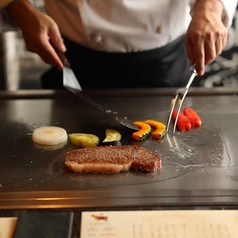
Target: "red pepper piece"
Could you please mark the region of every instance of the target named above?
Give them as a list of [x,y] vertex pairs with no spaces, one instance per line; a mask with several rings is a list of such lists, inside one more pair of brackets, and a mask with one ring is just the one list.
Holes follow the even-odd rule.
[[197,113],[192,109],[187,107],[188,108],[184,108],[184,113],[189,119],[192,127],[201,127],[202,123],[201,119]]
[[[176,127],[177,127],[177,129],[181,130],[179,131],[191,130],[191,124],[189,119],[186,115],[181,112],[179,112],[179,114]],[[176,110],[173,110],[172,116],[174,120],[175,120],[177,112]]]

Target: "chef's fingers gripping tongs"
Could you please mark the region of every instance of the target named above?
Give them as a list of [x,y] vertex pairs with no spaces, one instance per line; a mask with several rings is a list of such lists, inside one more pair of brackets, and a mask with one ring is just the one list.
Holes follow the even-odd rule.
[[168,117],[166,129],[168,133],[169,129],[169,127],[170,125],[173,112],[174,109],[177,108],[176,111],[177,111],[175,121],[174,119],[173,133],[175,132],[178,119],[179,113],[180,111],[185,98],[188,92],[189,88],[193,81],[196,75],[197,75],[196,67],[195,65],[190,68],[190,75],[189,80],[186,86],[182,88],[177,89],[173,98],[171,102],[169,115]]

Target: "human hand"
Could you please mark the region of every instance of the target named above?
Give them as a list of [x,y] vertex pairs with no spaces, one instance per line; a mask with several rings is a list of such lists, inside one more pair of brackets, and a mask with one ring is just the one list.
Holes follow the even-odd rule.
[[15,0],[9,5],[7,9],[9,13],[17,23],[21,30],[28,50],[39,55],[43,60],[43,61],[56,67],[61,70],[63,68],[63,64],[54,49],[54,47],[58,49],[62,52],[65,52],[66,50],[65,46],[58,27],[54,20],[50,17],[34,8],[28,0]]
[[223,49],[227,42],[227,30],[222,21],[223,4],[217,0],[199,0],[196,5],[194,9],[193,16],[186,34],[185,39],[185,43],[188,57],[190,61],[191,65],[196,64],[196,68],[198,75],[202,76],[205,71],[205,65],[213,62],[217,55],[221,54]]

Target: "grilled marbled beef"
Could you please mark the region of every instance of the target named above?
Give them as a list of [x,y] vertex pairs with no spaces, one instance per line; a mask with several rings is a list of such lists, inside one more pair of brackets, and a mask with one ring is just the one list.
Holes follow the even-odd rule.
[[160,157],[156,154],[140,146],[134,145],[123,145],[121,146],[111,146],[91,147],[70,151],[66,153],[65,166],[69,169],[76,173],[82,172],[91,173],[99,173],[110,174],[117,173],[125,171],[129,171],[131,169],[138,171],[139,170],[145,172],[153,172],[160,168],[161,168],[161,161]]

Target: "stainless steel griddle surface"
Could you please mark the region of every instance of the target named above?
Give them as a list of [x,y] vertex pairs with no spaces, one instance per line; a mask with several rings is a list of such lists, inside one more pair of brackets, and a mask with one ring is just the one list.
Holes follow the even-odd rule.
[[[234,92],[229,93],[215,92],[205,92],[195,90],[190,93],[185,101],[184,105],[192,108],[201,116],[203,124],[201,128],[182,133],[177,132],[173,137],[171,132],[160,141],[149,138],[141,142],[134,141],[131,137],[132,131],[124,127],[112,119],[81,100],[66,92],[57,93],[37,92],[30,94],[19,93],[1,94],[0,107],[0,208],[79,207],[95,207],[106,206],[110,207],[123,206],[196,205],[225,205],[238,203],[238,145],[238,98]],[[68,133],[81,132],[97,134],[103,141],[107,127],[116,129],[122,133],[122,144],[138,144],[160,155],[164,167],[158,172],[148,174],[131,172],[114,175],[77,175],[65,169],[64,164],[66,152],[75,148],[68,142],[61,148],[50,150],[37,147],[32,141],[31,136],[34,129],[47,125],[53,125],[65,128]],[[161,91],[156,92],[145,90],[144,94],[136,93],[115,93],[111,91],[93,95],[100,104],[110,107],[133,121],[149,119],[154,119],[166,123],[171,95]]]

